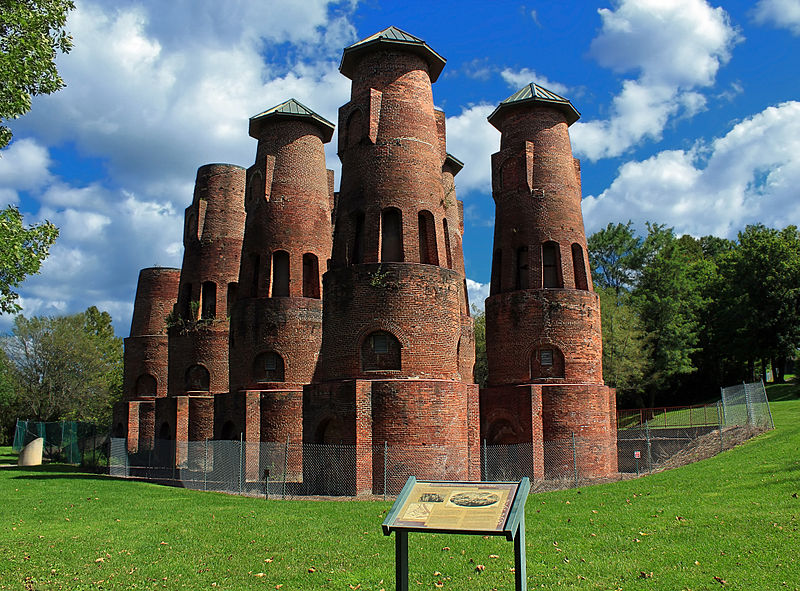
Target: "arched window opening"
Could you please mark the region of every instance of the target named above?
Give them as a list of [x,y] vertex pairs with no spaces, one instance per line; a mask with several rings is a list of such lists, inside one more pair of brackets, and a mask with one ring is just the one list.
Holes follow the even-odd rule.
[[191,239],[199,239],[199,234],[196,213],[192,210],[187,214],[185,224],[184,234],[186,238]]
[[559,349],[551,345],[546,345],[536,350],[532,353],[530,366],[531,372],[531,379],[550,378],[563,378],[565,365],[563,355]]
[[547,288],[559,288],[563,287],[561,272],[559,246],[557,242],[549,241],[542,244],[542,287]]
[[181,286],[181,290],[179,299],[180,307],[180,316],[185,320],[193,320],[191,307],[192,287],[191,283],[186,283]]
[[506,190],[513,189],[521,185],[520,173],[519,158],[509,158],[504,161],[501,167],[501,189]]
[[226,316],[230,318],[232,308],[235,303],[237,297],[238,289],[238,282],[229,282],[227,287],[226,304]]
[[419,248],[420,254],[420,263],[425,264],[438,265],[438,251],[436,239],[434,218],[430,211],[424,210],[419,212],[418,217]]
[[320,284],[318,260],[317,256],[311,253],[305,253],[303,256],[303,297],[320,299]]
[[377,331],[370,334],[364,339],[361,349],[362,371],[401,370],[401,347],[399,342],[396,337],[390,333],[383,331]]
[[259,286],[260,282],[260,265],[261,267],[260,255],[256,253],[251,253],[248,255],[250,271],[250,297],[258,297]]
[[341,444],[343,441],[343,428],[341,422],[336,418],[327,418],[320,423],[315,432],[315,436],[314,440],[316,444],[332,445],[337,444]]
[[201,296],[201,319],[213,319],[216,315],[216,283],[209,281],[202,283]]
[[253,364],[253,378],[255,382],[280,382],[284,381],[284,362],[281,356],[273,350],[261,353],[255,357]]
[[158,438],[162,440],[172,440],[172,430],[168,422],[163,422],[159,429],[159,433]]
[[228,420],[223,424],[220,435],[220,440],[239,440],[239,432],[237,428],[233,421]]
[[490,445],[509,445],[519,443],[519,437],[514,427],[510,421],[506,419],[497,419],[491,423],[488,430],[487,443]]
[[351,226],[353,230],[352,240],[350,254],[350,264],[359,264],[363,262],[364,235],[365,217],[363,212],[358,211],[353,214],[351,220]]
[[494,251],[493,255],[491,272],[490,287],[490,295],[495,295],[501,293],[501,277],[502,255],[502,251],[498,249]]
[[185,377],[185,389],[187,392],[194,391],[209,391],[210,377],[208,370],[202,365],[197,364],[191,366],[186,370]]
[[272,257],[272,272],[271,297],[289,297],[289,253],[285,251],[274,251]]
[[451,269],[453,268],[451,247],[449,230],[447,218],[443,219],[444,240],[445,244],[446,258],[447,268]]
[[400,210],[396,208],[387,208],[382,211],[381,218],[381,262],[403,262],[404,256],[402,230],[402,216]]
[[260,172],[256,172],[251,176],[247,196],[247,205],[253,205],[257,200],[263,189],[264,185],[263,177]]
[[520,290],[524,290],[529,288],[529,267],[528,246],[522,246],[516,249],[516,256],[515,289]]
[[155,397],[157,394],[157,381],[155,377],[150,374],[142,374],[137,378],[135,386],[135,393],[137,397]]
[[572,258],[576,289],[584,290],[588,290],[588,285],[585,260],[582,247],[577,243],[573,243],[571,248],[572,252]]
[[345,146],[350,147],[358,144],[361,140],[364,134],[363,116],[360,110],[356,109],[349,116],[346,125],[346,141]]

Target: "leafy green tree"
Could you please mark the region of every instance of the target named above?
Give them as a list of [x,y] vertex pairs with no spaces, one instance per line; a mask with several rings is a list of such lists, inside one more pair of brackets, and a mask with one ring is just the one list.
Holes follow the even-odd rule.
[[474,370],[474,380],[481,387],[485,387],[487,382],[488,374],[488,365],[486,353],[486,318],[485,311],[479,309],[473,305],[472,312],[474,323],[474,329],[476,356]]
[[622,297],[618,296],[612,287],[598,287],[596,290],[600,298],[601,310],[603,349],[603,373],[605,384],[616,388],[619,408],[640,407],[645,405],[644,389],[650,361],[651,350],[647,333],[644,330],[637,310],[633,307],[627,294]]
[[4,351],[0,348],[0,445],[11,445],[16,420],[18,403],[16,389],[13,372],[6,355]]
[[18,389],[18,407],[22,417],[44,421],[74,419],[106,424],[110,422],[112,405],[120,398],[122,369],[122,339],[114,336],[110,315],[91,307],[85,312],[69,316],[25,318],[22,314],[16,317],[12,334],[4,339],[3,348],[9,359]]
[[653,406],[657,395],[673,391],[682,378],[698,370],[693,361],[693,355],[698,352],[700,317],[706,304],[702,287],[712,276],[713,270],[706,260],[698,241],[689,236],[675,237],[672,229],[648,223],[648,236],[644,239],[645,260],[633,297],[652,349],[647,388],[650,395],[648,406]]
[[593,282],[596,288],[612,288],[617,296],[634,285],[641,264],[642,252],[642,239],[636,236],[632,228],[632,220],[625,224],[609,224],[606,228],[592,234],[588,239],[588,248]]
[[800,234],[794,225],[778,231],[756,223],[738,234],[738,246],[724,262],[722,271],[732,292],[727,302],[729,308],[727,316],[735,329],[731,337],[735,349],[751,376],[758,360],[763,371],[771,360],[777,381],[783,381],[783,369],[800,345]]
[[[32,96],[52,93],[64,87],[65,83],[57,71],[55,59],[58,52],[67,53],[72,49],[72,39],[64,29],[69,11],[75,8],[73,0],[0,0],[0,123],[21,116],[30,110]],[[11,131],[4,125],[0,124],[0,148],[6,147],[12,136]]]
[[9,206],[0,212],[0,314],[18,312],[20,307],[16,302],[18,294],[14,291],[28,275],[38,273],[42,262],[48,256],[50,247],[58,236],[58,228],[46,221],[28,228],[24,227],[21,213],[14,206]]

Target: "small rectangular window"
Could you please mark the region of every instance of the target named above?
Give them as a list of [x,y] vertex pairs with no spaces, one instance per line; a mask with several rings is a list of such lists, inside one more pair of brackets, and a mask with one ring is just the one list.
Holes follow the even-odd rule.
[[553,351],[548,349],[544,349],[546,350],[541,350],[540,354],[541,364],[543,366],[553,366]]
[[389,353],[389,344],[387,336],[383,334],[379,334],[377,335],[373,335],[372,339],[373,349],[374,353],[379,354]]

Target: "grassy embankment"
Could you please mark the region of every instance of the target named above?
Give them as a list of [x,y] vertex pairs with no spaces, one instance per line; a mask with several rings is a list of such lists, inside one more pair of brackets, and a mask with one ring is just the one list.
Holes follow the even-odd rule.
[[[3,468],[0,478],[0,589],[218,588],[303,590],[308,589],[394,589],[394,539],[382,536],[379,526],[390,503],[361,502],[272,501],[182,490],[77,473],[72,468],[54,465],[30,469]],[[686,467],[630,481],[531,496],[526,506],[529,588],[616,589],[800,589],[800,387],[789,385],[769,388],[776,429],[730,451]],[[411,587],[455,589],[513,589],[513,545],[501,539],[472,536],[410,534]]]

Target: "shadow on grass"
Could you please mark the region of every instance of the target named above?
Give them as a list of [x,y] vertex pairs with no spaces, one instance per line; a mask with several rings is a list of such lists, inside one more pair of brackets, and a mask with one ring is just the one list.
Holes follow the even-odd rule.
[[0,473],[6,473],[13,472],[18,474],[10,477],[14,479],[45,480],[54,479],[93,480],[109,480],[111,477],[106,474],[100,474],[81,471],[80,467],[64,464],[45,464],[37,466],[9,466],[0,468]]
[[800,399],[800,383],[793,381],[780,384],[769,384],[767,388],[767,395],[770,402],[786,401],[791,400],[796,400]]

